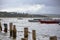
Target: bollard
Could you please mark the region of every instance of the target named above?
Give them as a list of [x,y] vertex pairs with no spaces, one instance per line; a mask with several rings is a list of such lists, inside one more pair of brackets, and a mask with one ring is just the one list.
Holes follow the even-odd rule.
[[24,28],[24,38],[27,38],[28,40],[28,28]]
[[34,30],[32,30],[32,40],[36,40],[36,31]]
[[12,33],[12,29],[13,23],[11,23],[9,24],[10,28],[10,36],[11,38],[13,34]]
[[21,40],[27,40],[27,38],[21,38]]
[[13,39],[16,39],[16,35],[17,31],[16,29],[16,25],[13,25]]
[[51,35],[50,40],[57,40],[57,37],[56,36],[52,36]]
[[7,33],[7,24],[4,24],[4,32]]
[[0,24],[0,31],[2,31],[1,21]]

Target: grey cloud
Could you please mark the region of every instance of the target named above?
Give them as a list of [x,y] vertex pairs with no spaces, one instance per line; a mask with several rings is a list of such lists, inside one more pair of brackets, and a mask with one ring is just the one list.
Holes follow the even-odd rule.
[[47,6],[60,6],[60,0],[2,0],[3,2],[2,1],[3,5],[11,5],[11,6],[16,5],[25,4],[23,5],[27,4],[31,5],[36,4],[43,4]]
[[[45,5],[46,7],[41,10],[39,10],[36,12],[35,13],[56,13],[54,14],[58,13],[59,15],[60,11],[60,0],[0,0],[0,9],[9,8],[17,7],[21,7],[25,5],[37,5],[37,4],[41,5]],[[35,12],[31,12],[33,13]]]
[[34,13],[43,14],[60,14],[60,7],[52,7],[48,6],[47,8],[47,6],[45,7],[41,10],[39,10],[36,12]]

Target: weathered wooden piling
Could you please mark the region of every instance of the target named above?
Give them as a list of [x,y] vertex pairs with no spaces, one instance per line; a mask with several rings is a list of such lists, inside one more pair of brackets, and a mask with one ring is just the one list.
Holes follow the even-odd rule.
[[27,38],[21,38],[21,40],[27,40]]
[[32,30],[32,40],[36,40],[36,31],[34,30]]
[[16,39],[17,34],[16,36],[17,33],[16,26],[17,25],[13,25],[13,39]]
[[7,33],[8,27],[7,29],[7,24],[4,24],[4,32]]
[[50,40],[57,40],[57,37],[56,36],[52,36],[51,35]]
[[0,31],[2,31],[1,21],[0,24]]
[[24,28],[24,38],[27,38],[28,40],[28,28]]
[[13,30],[12,29],[13,23],[11,23],[9,24],[10,30],[10,36],[11,38],[13,34],[12,33]]

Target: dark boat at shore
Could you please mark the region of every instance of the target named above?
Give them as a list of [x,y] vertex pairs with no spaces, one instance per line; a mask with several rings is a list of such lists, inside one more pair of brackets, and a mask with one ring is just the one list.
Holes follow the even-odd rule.
[[60,20],[56,19],[57,20],[50,19],[52,20],[48,19],[45,19],[41,20],[40,18],[39,22],[41,23],[52,24],[59,24],[60,22]]
[[42,18],[44,19],[39,19],[27,20],[30,22],[37,22],[49,24],[60,24],[60,20],[59,19],[55,19],[47,18]]
[[30,22],[39,22],[39,20],[27,20]]
[[57,23],[58,25],[59,22],[51,20],[52,21],[47,20],[49,21],[41,20],[40,19],[40,23],[52,24],[56,24]]

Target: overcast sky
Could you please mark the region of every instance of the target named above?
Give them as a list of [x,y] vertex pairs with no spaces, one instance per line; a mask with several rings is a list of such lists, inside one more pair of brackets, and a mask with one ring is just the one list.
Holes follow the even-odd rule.
[[60,0],[0,0],[0,11],[4,11],[13,12],[23,12],[27,13],[40,14],[60,14]]

